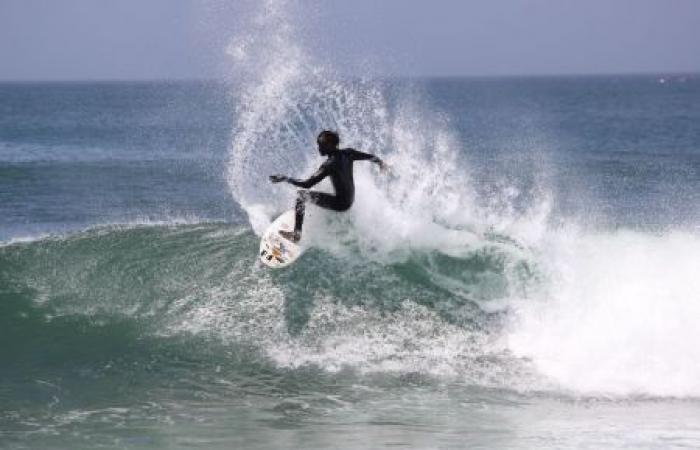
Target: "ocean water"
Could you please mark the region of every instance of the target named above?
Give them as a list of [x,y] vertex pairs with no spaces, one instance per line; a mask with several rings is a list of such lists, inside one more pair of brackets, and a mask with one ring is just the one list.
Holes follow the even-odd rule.
[[[288,28],[259,21],[228,49],[238,69],[226,82],[0,83],[0,447],[5,448],[599,448],[700,447],[700,76],[638,76],[411,79],[341,77],[321,64]],[[381,155],[393,168],[388,175],[358,162],[356,203],[348,213],[336,214],[309,207],[305,238],[311,248],[290,268],[273,272],[255,263],[259,234],[275,215],[292,206],[294,189],[266,181],[269,173],[309,174],[321,160],[313,145],[316,133],[325,128],[339,129],[344,144]]]

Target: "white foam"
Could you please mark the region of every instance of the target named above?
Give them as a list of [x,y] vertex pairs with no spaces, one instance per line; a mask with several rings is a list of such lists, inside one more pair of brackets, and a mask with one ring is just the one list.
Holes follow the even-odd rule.
[[697,325],[700,310],[700,237],[691,233],[676,232],[660,235],[628,231],[609,233],[585,233],[578,231],[561,232],[550,236],[551,242],[540,255],[547,269],[548,283],[539,297],[518,303],[513,325],[508,334],[509,347],[518,355],[531,358],[539,371],[569,389],[588,394],[684,396],[700,396],[700,329]]
[[[197,307],[189,310],[187,306],[193,304],[192,299],[185,299],[170,306],[186,311],[167,331],[207,334],[225,341],[251,344],[278,366],[293,368],[314,366],[333,373],[347,368],[360,373],[415,373],[487,386],[521,387],[527,378],[530,388],[535,381],[525,375],[521,362],[508,358],[502,345],[485,331],[467,330],[445,321],[435,312],[406,298],[394,311],[381,312],[374,308],[363,306],[346,306],[329,297],[314,297],[314,307],[307,322],[298,334],[290,334],[285,317],[286,300],[283,291],[263,273],[248,270],[239,265],[231,282],[236,286],[222,286],[209,292],[209,298],[203,303],[201,293],[197,294]],[[242,282],[247,289],[240,289]],[[509,365],[515,366],[511,371]]]

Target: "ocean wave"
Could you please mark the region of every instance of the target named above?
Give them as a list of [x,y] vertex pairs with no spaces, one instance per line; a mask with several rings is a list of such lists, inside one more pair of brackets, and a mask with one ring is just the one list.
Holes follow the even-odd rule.
[[521,392],[540,391],[588,396],[699,396],[693,319],[700,289],[694,277],[700,238],[692,234],[653,235],[629,232],[596,234],[559,230],[550,234],[547,246],[525,250],[514,245],[510,253],[486,243],[459,257],[436,251],[413,251],[384,260],[370,257],[352,245],[340,253],[313,247],[287,271],[270,271],[256,264],[257,237],[247,228],[221,224],[186,225],[101,229],[0,248],[0,290],[5,298],[3,319],[13,341],[31,334],[44,337],[26,342],[24,352],[53,339],[69,342],[60,354],[66,364],[85,353],[71,351],[82,346],[70,333],[95,343],[95,334],[77,331],[95,328],[95,333],[130,335],[135,339],[187,340],[200,339],[230,348],[247,349],[253,360],[266,361],[279,369],[313,367],[332,373],[347,370],[360,374],[417,374],[463,383]]

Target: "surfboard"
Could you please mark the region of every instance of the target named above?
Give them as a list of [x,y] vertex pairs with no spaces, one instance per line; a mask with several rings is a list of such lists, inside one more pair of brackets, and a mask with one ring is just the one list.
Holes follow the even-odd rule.
[[287,211],[282,214],[270,224],[263,234],[260,242],[259,257],[262,263],[271,268],[280,268],[285,267],[291,264],[303,253],[304,249],[299,243],[294,243],[278,234],[280,230],[284,230],[293,231],[295,220],[295,212],[293,209]]

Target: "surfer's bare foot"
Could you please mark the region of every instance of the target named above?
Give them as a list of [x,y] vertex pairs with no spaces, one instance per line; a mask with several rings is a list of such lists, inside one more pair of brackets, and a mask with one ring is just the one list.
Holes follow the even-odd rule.
[[281,236],[295,243],[299,242],[301,238],[301,233],[297,231],[292,231],[280,230],[279,233]]

